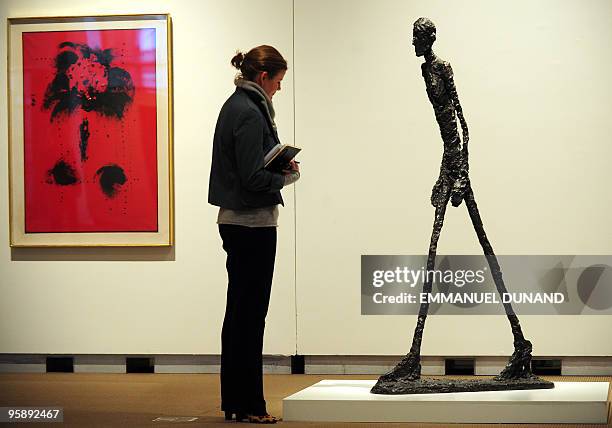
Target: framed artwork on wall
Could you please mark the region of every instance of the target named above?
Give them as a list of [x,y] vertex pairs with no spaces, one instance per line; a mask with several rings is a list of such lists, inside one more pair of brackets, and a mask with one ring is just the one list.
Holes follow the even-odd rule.
[[74,246],[170,246],[173,242],[172,81],[171,21],[169,15],[144,15],[36,18],[9,18],[8,23],[8,54],[10,245],[16,247]]

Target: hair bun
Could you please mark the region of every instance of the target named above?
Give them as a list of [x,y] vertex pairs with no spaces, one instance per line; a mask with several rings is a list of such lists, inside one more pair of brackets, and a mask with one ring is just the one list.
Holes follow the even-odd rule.
[[244,55],[242,52],[238,51],[237,51],[236,55],[232,58],[231,63],[236,69],[240,70],[243,62],[244,60]]

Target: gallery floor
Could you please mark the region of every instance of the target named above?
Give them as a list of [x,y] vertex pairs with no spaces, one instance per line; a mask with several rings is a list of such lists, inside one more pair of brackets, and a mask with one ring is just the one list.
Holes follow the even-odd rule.
[[[0,406],[58,406],[64,409],[64,427],[123,427],[234,426],[235,422],[225,422],[219,409],[219,394],[218,375],[212,374],[93,374],[71,373],[16,374],[0,374]],[[265,387],[269,413],[282,417],[282,399],[323,379],[375,379],[375,376],[311,375],[265,375]],[[328,426],[362,426],[386,428],[420,426],[416,424],[373,423],[364,424],[279,422],[282,426],[301,427]],[[612,381],[612,377],[547,376],[546,379],[557,382],[570,381],[575,382]],[[153,422],[155,418],[168,416],[197,417],[194,422]],[[468,427],[483,427],[488,425],[457,425],[453,428]],[[572,425],[573,426],[602,428],[602,425]],[[516,426],[529,427],[534,425],[496,425],[496,427]],[[543,425],[547,426],[566,427],[571,425]],[[427,427],[444,426],[427,424]],[[31,424],[18,424],[24,427]]]

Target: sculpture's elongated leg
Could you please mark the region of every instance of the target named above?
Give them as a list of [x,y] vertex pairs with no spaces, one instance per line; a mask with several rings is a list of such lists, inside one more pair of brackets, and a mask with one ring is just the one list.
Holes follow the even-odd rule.
[[[421,374],[420,351],[424,327],[429,307],[428,301],[421,303],[416,326],[410,351],[398,364],[394,369],[381,377],[382,381],[396,380],[398,379],[413,380],[419,379]],[[436,208],[433,229],[431,237],[427,263],[427,272],[434,270],[437,249],[437,245],[444,220],[446,208],[450,197],[450,189],[444,188]],[[428,274],[423,286],[423,293],[431,293],[433,276]]]
[[[509,302],[505,302],[503,305],[511,326],[514,339],[514,346],[515,350],[508,364],[498,377],[500,379],[508,379],[532,377],[531,370],[531,354],[532,346],[531,342],[525,339],[523,335],[519,320]],[[488,262],[494,282],[501,298],[507,289],[504,283],[500,266],[493,249],[486,235],[471,186],[469,186],[465,196],[465,202],[476,233]]]

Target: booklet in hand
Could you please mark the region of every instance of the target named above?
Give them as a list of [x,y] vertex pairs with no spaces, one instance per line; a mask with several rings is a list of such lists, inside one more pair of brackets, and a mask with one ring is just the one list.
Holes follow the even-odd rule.
[[274,172],[281,172],[282,170],[289,169],[289,163],[302,149],[294,146],[278,144],[267,153],[264,157],[264,168]]

